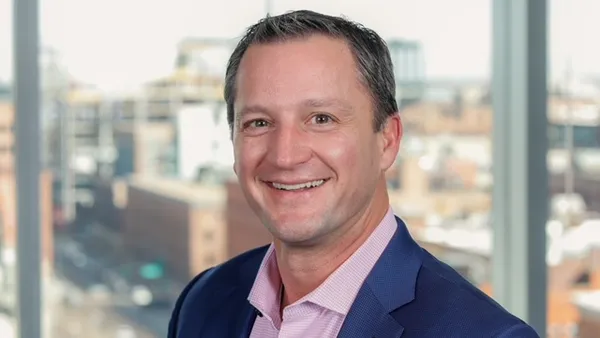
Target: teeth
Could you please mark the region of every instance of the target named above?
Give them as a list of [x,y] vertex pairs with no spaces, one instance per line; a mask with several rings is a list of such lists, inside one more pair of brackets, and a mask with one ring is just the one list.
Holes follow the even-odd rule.
[[317,187],[321,185],[326,181],[324,180],[318,180],[314,181],[291,185],[282,184],[280,183],[272,182],[273,187],[277,188],[277,189],[290,191],[303,189]]

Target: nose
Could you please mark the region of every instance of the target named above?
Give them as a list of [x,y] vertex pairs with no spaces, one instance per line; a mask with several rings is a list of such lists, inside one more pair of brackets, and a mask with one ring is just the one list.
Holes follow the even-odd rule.
[[308,139],[309,136],[304,132],[293,126],[282,126],[280,125],[270,136],[267,155],[268,161],[273,165],[281,169],[292,169],[301,164],[305,163],[310,159],[311,155]]

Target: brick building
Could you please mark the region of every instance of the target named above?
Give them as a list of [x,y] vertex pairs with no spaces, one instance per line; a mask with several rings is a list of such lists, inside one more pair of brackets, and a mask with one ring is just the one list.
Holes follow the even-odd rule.
[[207,268],[220,263],[250,249],[269,243],[272,238],[249,207],[237,183],[232,182],[221,186],[169,180],[158,178],[139,178],[132,178],[128,184],[126,202],[122,212],[122,233],[125,247],[137,257],[145,259],[160,259],[166,261],[174,276],[181,280],[187,280]]
[[488,105],[479,105],[475,104],[465,105],[457,105],[453,103],[442,103],[422,102],[422,103],[411,105],[404,109],[401,114],[405,129],[408,132],[423,135],[462,134],[491,135],[493,120],[492,107]]
[[[14,144],[13,123],[14,125],[14,111],[11,104],[4,102],[0,102],[0,237],[1,245],[5,258],[13,256],[16,248],[17,207],[16,192],[15,161],[13,152]],[[50,269],[53,259],[53,225],[52,221],[53,215],[52,192],[52,174],[48,171],[43,171],[40,178],[41,200],[42,253],[46,266]],[[13,259],[8,258],[9,261]]]
[[[597,292],[600,288],[600,251],[591,251],[582,257],[572,256],[566,256],[559,263],[548,266],[548,307],[547,311],[548,331],[548,338],[561,337],[587,337],[576,335],[577,326],[586,324],[586,312],[581,310],[581,306],[573,303],[573,299],[579,295]],[[420,235],[419,229],[412,226],[411,231],[420,244],[437,257],[456,268],[475,284],[488,294],[493,296],[493,290],[491,284],[491,250],[482,250],[470,245],[456,246],[444,241],[434,241]],[[591,297],[584,298],[580,299],[591,299]]]
[[[463,213],[475,213],[488,212],[491,207],[491,195],[486,191],[471,184],[472,178],[462,181],[467,184],[460,185],[446,184],[435,176],[427,172],[420,167],[420,158],[406,156],[397,172],[399,176],[399,188],[390,192],[391,205],[398,214],[404,217],[408,217],[413,221],[421,223],[427,215],[435,214],[444,217],[449,217]],[[458,176],[473,176],[473,168],[471,163],[453,160],[452,164]],[[451,170],[443,170],[445,174]]]
[[128,184],[127,204],[123,210],[123,227],[121,231],[126,249],[139,258],[147,260],[164,260],[176,279],[187,280],[209,267],[221,262],[226,258],[225,241],[226,230],[222,216],[226,194],[222,187],[197,185],[187,182],[174,181],[157,178],[132,178]]
[[233,257],[250,249],[264,245],[272,241],[272,236],[266,229],[262,223],[250,207],[237,181],[231,181],[226,184],[227,198],[225,217],[229,235],[227,245],[227,257]]

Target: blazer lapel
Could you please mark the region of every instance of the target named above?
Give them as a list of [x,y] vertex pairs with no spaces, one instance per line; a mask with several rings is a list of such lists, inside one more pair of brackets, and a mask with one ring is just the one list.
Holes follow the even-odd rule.
[[234,321],[234,331],[231,337],[234,338],[248,338],[252,330],[257,314],[255,308],[246,300],[247,294],[242,296],[243,302],[238,306],[232,306],[229,310],[237,312],[236,317]]
[[251,305],[246,299],[247,295],[240,287],[230,290],[229,294],[220,297],[219,304],[210,310],[209,316],[202,327],[201,333],[201,337],[244,338],[248,338],[250,334],[256,315],[255,309]]
[[259,255],[240,266],[238,271],[239,275],[233,278],[242,281],[231,288],[226,297],[222,297],[220,303],[213,311],[213,319],[207,324],[208,328],[203,333],[202,337],[237,338],[247,338],[249,337],[257,315],[256,309],[251,305],[247,299],[255,279],[258,270],[268,246],[262,248],[263,254]]
[[397,218],[398,227],[396,232],[362,286],[352,307],[345,320],[339,335],[340,338],[364,337],[386,338],[390,337],[397,338],[401,337],[404,329],[398,320],[391,315],[393,311],[410,302],[414,299],[417,275],[422,263],[421,256],[422,250],[411,237],[404,223]]

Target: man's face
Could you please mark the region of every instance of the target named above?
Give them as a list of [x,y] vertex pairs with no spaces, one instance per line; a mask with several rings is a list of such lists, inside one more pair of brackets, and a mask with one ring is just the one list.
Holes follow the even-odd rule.
[[318,35],[279,43],[253,45],[245,53],[238,72],[233,141],[235,157],[235,169],[242,189],[251,206],[277,240],[293,245],[306,245],[316,243],[341,229],[352,219],[371,207],[376,190],[385,189],[383,173],[393,162],[397,153],[401,130],[398,116],[390,118],[383,132],[375,132],[373,126],[373,105],[369,92],[359,80],[357,68],[349,48],[343,41]]

